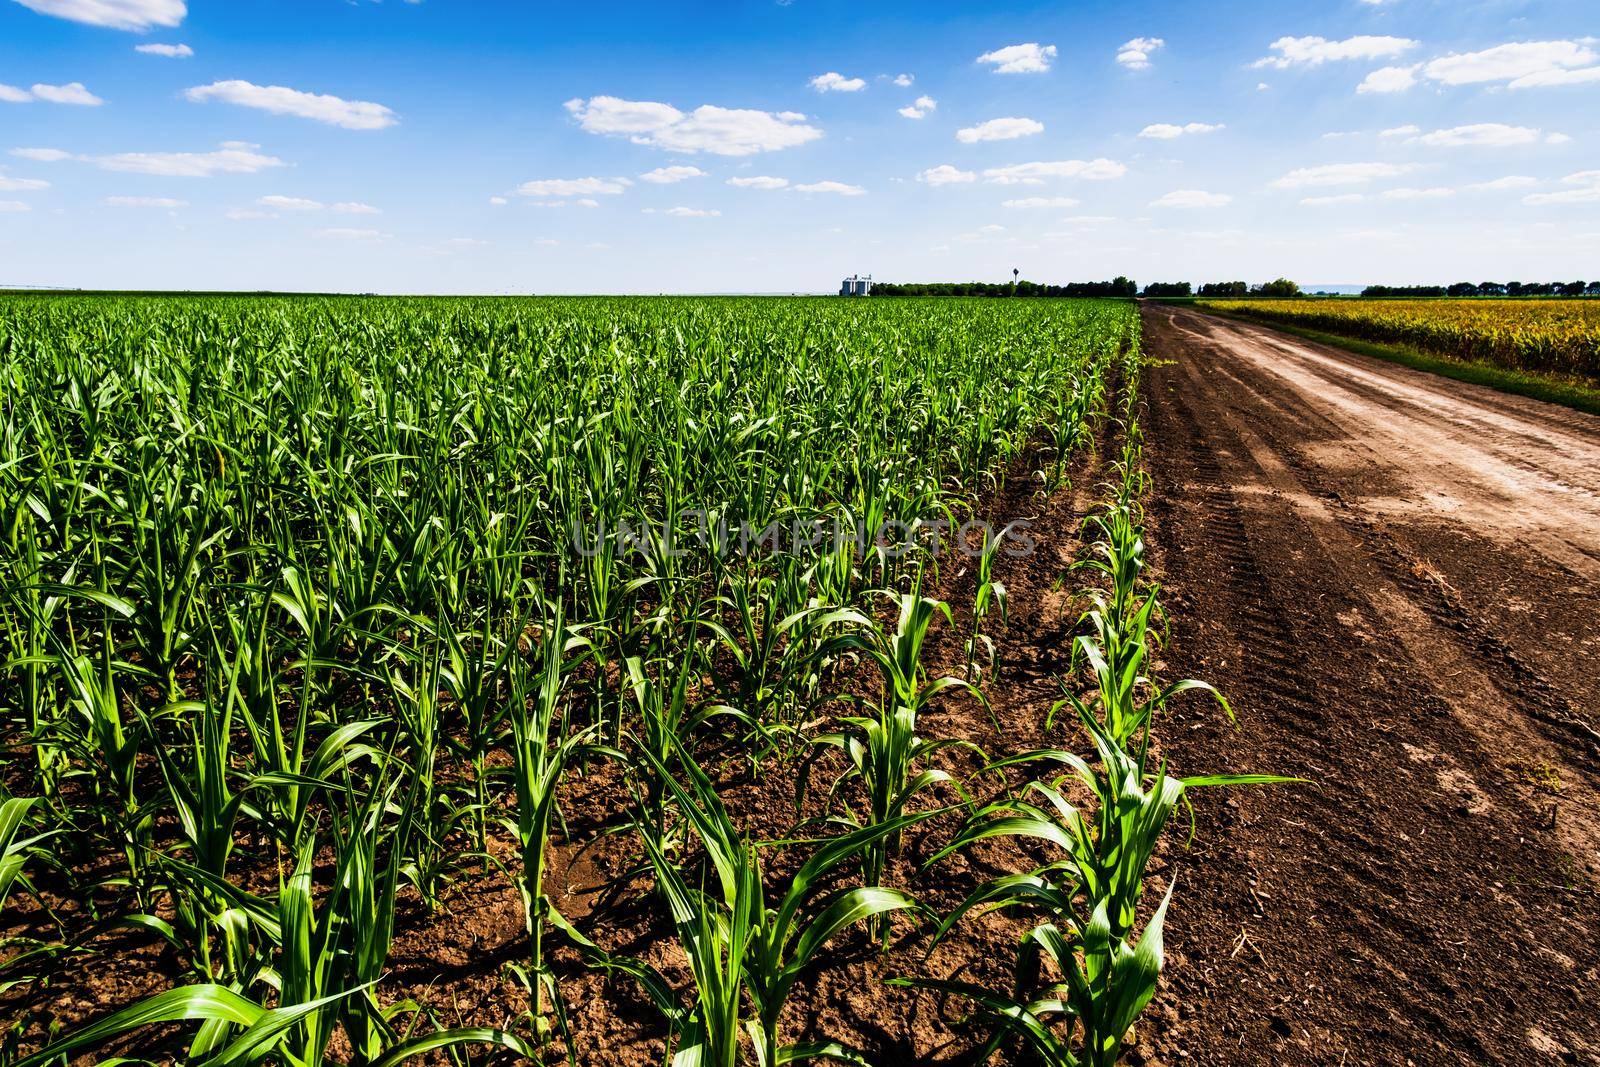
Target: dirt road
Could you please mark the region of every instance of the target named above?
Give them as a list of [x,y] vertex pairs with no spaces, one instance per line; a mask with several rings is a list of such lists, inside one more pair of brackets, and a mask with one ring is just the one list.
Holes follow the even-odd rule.
[[1146,306],[1145,349],[1159,362],[1146,377],[1155,546],[1176,622],[1168,671],[1213,680],[1234,700],[1241,722],[1232,729],[1199,703],[1178,712],[1166,730],[1179,773],[1230,770],[1301,774],[1316,784],[1201,798],[1197,844],[1173,864],[1182,883],[1168,924],[1175,957],[1145,1059],[1168,1062],[1182,1050],[1191,1062],[1373,1064],[1600,1063],[1600,1017],[1591,996],[1600,968],[1600,419],[1444,379],[1195,311]]

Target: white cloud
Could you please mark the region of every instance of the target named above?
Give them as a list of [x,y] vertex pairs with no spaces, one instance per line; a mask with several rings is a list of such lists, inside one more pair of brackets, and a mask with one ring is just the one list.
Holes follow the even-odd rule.
[[1425,76],[1448,85],[1460,85],[1499,81],[1508,82],[1512,88],[1524,88],[1592,80],[1600,74],[1573,74],[1579,68],[1593,68],[1600,60],[1589,41],[1558,40],[1510,43],[1475,52],[1451,54],[1428,62],[1424,67]]
[[1420,143],[1432,147],[1511,147],[1536,143],[1540,138],[1540,131],[1534,128],[1515,126],[1499,123],[1479,123],[1432,131],[1417,138]]
[[1380,137],[1386,138],[1407,137],[1413,137],[1421,132],[1420,127],[1413,124],[1408,124],[1400,126],[1386,129],[1380,132]]
[[1303,198],[1300,203],[1306,206],[1332,206],[1362,202],[1365,198],[1364,194],[1356,193],[1341,194]]
[[781,189],[787,187],[789,183],[786,178],[770,176],[750,176],[748,177],[734,177],[727,180],[726,184],[736,187],[769,190]]
[[468,237],[455,237],[446,240],[444,243],[451,246],[462,247],[476,247],[487,246],[491,243],[485,240]]
[[1549,70],[1532,73],[1512,81],[1508,87],[1518,89],[1586,84],[1600,81],[1600,66],[1575,70]]
[[1523,197],[1523,203],[1531,205],[1538,205],[1572,203],[1591,203],[1600,202],[1600,184],[1590,187],[1546,193],[1531,194]]
[[632,182],[625,178],[584,177],[573,179],[549,179],[528,181],[521,184],[517,191],[519,195],[531,197],[568,197],[584,195],[617,195],[623,193]]
[[599,202],[591,198],[581,198],[575,201],[578,206],[588,208],[599,208]]
[[489,197],[489,203],[494,206],[504,206],[508,203],[508,199],[506,197],[497,195]]
[[997,184],[1041,184],[1048,178],[1077,178],[1085,180],[1107,180],[1122,177],[1127,169],[1123,164],[1107,159],[1099,158],[1092,161],[1072,160],[1048,162],[1034,162],[987,169],[983,173],[984,180]]
[[16,0],[22,5],[38,13],[87,24],[132,31],[144,31],[156,26],[173,27],[179,25],[188,12],[184,0]]
[[0,83],[0,102],[11,103],[27,103],[32,101],[33,97],[29,91],[10,85]]
[[972,127],[963,128],[957,131],[956,139],[964,144],[1015,139],[1038,134],[1044,130],[1044,124],[1030,118],[1014,117],[1003,117],[989,120]]
[[31,211],[31,206],[22,201],[0,200],[0,213],[19,213]]
[[320,229],[315,232],[320,236],[344,240],[365,241],[373,241],[387,239],[393,235],[374,229],[338,227]]
[[192,102],[218,101],[279,114],[304,118],[352,130],[378,130],[395,125],[399,119],[392,110],[375,102],[346,100],[336,96],[306,92],[280,86],[259,86],[244,80],[228,80],[186,89],[184,96]]
[[1359,162],[1353,163],[1331,164],[1292,170],[1271,184],[1277,188],[1315,187],[1363,184],[1379,179],[1399,176],[1416,169],[1417,164],[1398,164],[1375,162]]
[[59,149],[49,148],[36,148],[25,147],[12,149],[10,154],[17,157],[45,163],[58,162],[72,158],[71,153]]
[[0,191],[14,192],[43,190],[51,185],[48,181],[38,179],[18,178],[9,177],[0,170]]
[[81,82],[73,82],[63,85],[34,84],[31,88],[32,96],[36,99],[52,103],[79,106],[101,106],[105,101],[91,93]]
[[1162,38],[1137,37],[1124,43],[1120,48],[1116,56],[1116,61],[1129,70],[1141,70],[1150,67],[1150,54],[1164,47],[1165,42]]
[[793,187],[796,191],[808,193],[825,193],[851,197],[865,195],[866,191],[863,187],[830,180],[819,181],[819,182],[804,184],[798,184]]
[[1041,45],[1037,43],[1025,43],[1005,47],[980,55],[975,62],[992,64],[995,72],[1004,74],[1027,73],[1041,73],[1049,70],[1057,54],[1056,45]]
[[1331,61],[1390,58],[1400,55],[1416,46],[1418,42],[1410,39],[1390,36],[1355,36],[1342,40],[1334,41],[1318,36],[1282,37],[1271,43],[1270,50],[1275,53],[1257,60],[1252,66],[1285,69],[1294,66],[1318,66]]
[[902,73],[895,76],[892,80],[893,84],[900,87],[908,87],[912,85],[914,81],[914,76],[908,73]]
[[687,114],[668,104],[645,101],[630,101],[608,96],[568,100],[564,106],[588,133],[628,136],[634,143],[686,153],[703,151],[718,155],[742,156],[794,147],[822,137],[822,131],[804,123],[805,115],[788,111],[775,113],[749,109],[728,109],[706,104]]
[[807,82],[812,88],[819,92],[835,91],[840,92],[855,92],[866,88],[866,81],[861,78],[847,78],[838,72],[830,71],[812,78]]
[[904,107],[898,109],[898,113],[904,117],[911,119],[920,119],[938,108],[937,101],[925,94],[917,98],[912,105]]
[[169,58],[188,58],[194,55],[192,48],[186,44],[147,43],[135,46],[135,51],[142,54],[154,55]]
[[1202,134],[1216,131],[1225,128],[1220,124],[1209,124],[1197,122],[1192,122],[1182,125],[1161,123],[1151,124],[1143,128],[1138,135],[1140,138],[1153,139],[1174,139],[1186,134]]
[[1216,193],[1200,190],[1183,189],[1172,191],[1151,202],[1151,207],[1197,208],[1221,207],[1231,202],[1232,197],[1226,194]]
[[[662,213],[672,217],[691,218],[719,217],[721,214],[720,210],[712,209],[698,209],[682,206],[677,206],[666,210]],[[644,213],[657,213],[655,209],[645,208]]]
[[101,201],[105,206],[140,208],[159,208],[174,209],[188,206],[188,202],[180,199],[161,197],[137,196],[108,196]]
[[641,180],[654,184],[671,184],[694,178],[709,176],[706,172],[694,166],[682,165],[676,165],[657,168],[640,175]]
[[1357,93],[1392,93],[1405,91],[1413,87],[1417,80],[1417,66],[1389,66],[1370,72],[1357,88]]
[[1009,199],[1002,202],[1001,207],[1011,209],[1062,208],[1077,207],[1081,201],[1068,197],[1028,197],[1026,198]]
[[1446,187],[1418,188],[1401,187],[1387,190],[1380,194],[1382,199],[1404,201],[1424,199],[1438,199],[1450,197],[1455,195],[1455,190]]
[[374,206],[359,202],[336,202],[329,207],[333,213],[352,215],[376,215],[382,213],[380,209]]
[[921,171],[916,177],[918,181],[934,186],[969,183],[974,182],[977,176],[974,172],[961,170],[949,164],[944,164]]
[[1591,170],[1572,174],[1562,178],[1562,183],[1577,187],[1553,192],[1531,194],[1523,197],[1523,203],[1533,205],[1600,202],[1600,170]]
[[225,218],[235,221],[262,220],[276,219],[281,217],[274,213],[253,209],[238,208],[225,211]]
[[261,154],[254,147],[237,142],[225,142],[218,150],[206,153],[171,152],[165,153],[125,153],[89,158],[90,162],[105,170],[165,176],[206,177],[224,173],[241,174],[255,173],[285,165],[281,159]]
[[1553,145],[1563,145],[1571,142],[1573,138],[1566,134],[1558,132],[1552,132],[1545,137],[1545,143]]
[[1539,184],[1539,179],[1527,176],[1512,175],[1487,181],[1469,184],[1466,188],[1472,191],[1494,191],[1524,188],[1529,188]]
[[325,208],[323,204],[315,200],[277,195],[267,195],[257,199],[256,204],[261,207],[278,210],[293,211],[319,211]]

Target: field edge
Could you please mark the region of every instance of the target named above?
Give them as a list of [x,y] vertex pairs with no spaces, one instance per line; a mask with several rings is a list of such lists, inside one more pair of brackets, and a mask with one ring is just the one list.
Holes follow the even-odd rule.
[[1600,415],[1600,385],[1588,386],[1562,378],[1528,371],[1513,371],[1487,364],[1457,360],[1424,352],[1408,346],[1383,345],[1346,336],[1223,311],[1195,301],[1184,306],[1211,316],[1268,328],[1357,354],[1371,357],[1455,380],[1558,405],[1593,415]]

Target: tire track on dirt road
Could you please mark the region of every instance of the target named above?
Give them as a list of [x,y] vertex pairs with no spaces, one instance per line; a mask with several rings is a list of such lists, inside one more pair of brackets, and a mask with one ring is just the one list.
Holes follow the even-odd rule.
[[1217,682],[1240,711],[1236,730],[1198,703],[1175,709],[1165,734],[1180,773],[1231,770],[1303,774],[1315,784],[1200,797],[1197,845],[1173,864],[1185,887],[1173,903],[1171,995],[1140,1055],[1154,1063],[1180,1051],[1199,1063],[1600,1063],[1600,1026],[1583,991],[1600,976],[1595,875],[1600,866],[1600,767],[1595,756],[1600,560],[1600,421],[1193,312],[1147,306],[1144,313],[1153,528],[1158,565],[1176,621],[1168,672]]

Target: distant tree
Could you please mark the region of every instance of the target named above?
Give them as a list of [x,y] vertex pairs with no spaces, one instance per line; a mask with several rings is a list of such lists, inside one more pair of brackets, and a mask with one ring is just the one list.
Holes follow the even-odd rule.
[[1242,281],[1234,281],[1230,282],[1202,283],[1198,294],[1203,297],[1243,297],[1248,295],[1249,287],[1247,283]]
[[1468,282],[1457,282],[1447,287],[1447,295],[1453,297],[1469,297],[1479,295],[1480,289],[1476,284]]
[[1301,291],[1297,283],[1281,277],[1270,282],[1262,284],[1253,290],[1256,294],[1264,297],[1283,298],[1299,296]]
[[1590,296],[1600,296],[1600,281],[1595,281],[1588,284],[1585,290],[1585,295]]
[[1147,283],[1143,290],[1143,295],[1147,297],[1189,297],[1193,290],[1190,282],[1177,282],[1175,283]]
[[1434,285],[1393,286],[1379,285],[1371,285],[1362,290],[1361,296],[1372,298],[1416,297],[1443,297],[1447,295],[1446,287]]

